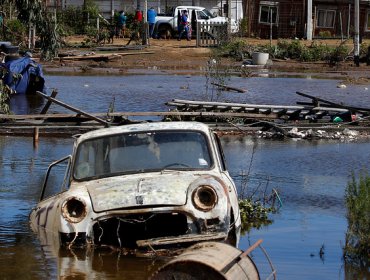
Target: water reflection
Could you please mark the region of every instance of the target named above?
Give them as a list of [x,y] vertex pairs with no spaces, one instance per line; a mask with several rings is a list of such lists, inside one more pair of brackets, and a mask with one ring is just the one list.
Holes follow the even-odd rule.
[[64,247],[58,247],[59,243],[58,239],[54,234],[54,237],[44,231],[39,233],[40,241],[42,245],[42,253],[49,259],[57,259],[57,275],[59,279],[142,279],[146,279],[156,271],[161,266],[169,260],[162,257],[137,257],[124,255],[119,251],[108,248],[92,249],[79,249],[77,248],[71,249]]
[[[328,275],[344,275],[341,257],[341,245],[344,240],[346,225],[343,195],[350,170],[358,170],[364,166],[370,166],[368,154],[370,143],[341,143],[324,141],[320,142],[268,141],[249,137],[243,138],[226,137],[222,139],[231,175],[238,181],[240,176],[247,168],[250,163],[250,187],[257,187],[260,181],[270,180],[270,187],[279,187],[283,201],[283,207],[279,214],[273,215],[274,224],[253,232],[241,238],[240,247],[243,251],[260,238],[264,240],[263,245],[271,257],[281,279],[326,279]],[[12,137],[0,137],[0,152],[2,156],[0,167],[1,180],[0,191],[0,209],[2,213],[0,217],[0,271],[9,278],[20,278],[22,274],[30,275],[29,279],[55,279],[63,275],[67,279],[88,274],[107,279],[120,279],[130,274],[130,279],[143,279],[167,260],[163,259],[134,258],[122,255],[115,251],[71,251],[64,249],[60,250],[53,238],[40,238],[31,232],[28,223],[28,215],[32,207],[36,205],[46,169],[49,163],[71,153],[72,139],[53,139],[41,138],[38,150],[33,150],[32,138]],[[318,254],[323,243],[325,247],[325,257],[323,261]],[[257,264],[262,266],[263,258],[256,256]],[[251,164],[251,157],[254,148],[254,157]]]
[[16,114],[39,114],[41,111],[46,102],[43,98],[35,94],[36,95],[24,94],[14,94],[16,95],[12,95],[10,101],[9,105],[12,112]]
[[[114,100],[116,112],[125,111],[158,111],[169,110],[165,103],[175,98],[195,100],[216,100],[220,101],[259,104],[269,104],[296,105],[296,101],[306,101],[308,100],[294,93],[300,91],[324,98],[335,102],[359,106],[370,103],[370,96],[363,85],[349,85],[345,88],[337,88],[337,84],[341,82],[340,80],[326,80],[295,78],[261,78],[255,77],[251,78],[231,77],[226,83],[237,88],[246,89],[246,93],[238,93],[230,91],[217,94],[215,87],[207,85],[206,77],[202,76],[166,75],[135,75],[129,76],[47,76],[46,79],[49,93],[55,88],[58,92],[57,98],[66,103],[75,106],[84,111],[93,113],[98,112],[107,112],[110,105]],[[57,105],[53,104],[49,109],[49,113],[64,113],[69,111]],[[19,114],[24,114],[24,106],[14,111]]]

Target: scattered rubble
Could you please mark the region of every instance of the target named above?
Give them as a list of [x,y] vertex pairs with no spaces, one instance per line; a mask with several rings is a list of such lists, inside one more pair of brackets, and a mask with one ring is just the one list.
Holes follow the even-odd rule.
[[257,133],[260,138],[272,139],[288,137],[298,139],[325,139],[344,140],[348,141],[360,139],[358,138],[362,137],[366,137],[369,135],[366,133],[360,133],[359,131],[346,128],[345,127],[342,131],[338,130],[334,130],[330,129],[330,130],[319,129],[315,130],[311,128],[309,129],[305,129],[299,130],[298,127],[294,127],[285,133],[283,133],[279,130],[273,129],[266,131],[259,130]]

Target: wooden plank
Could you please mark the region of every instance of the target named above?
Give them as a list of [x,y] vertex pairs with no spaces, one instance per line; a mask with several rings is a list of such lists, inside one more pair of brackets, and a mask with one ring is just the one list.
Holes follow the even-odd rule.
[[299,105],[308,106],[313,107],[316,105],[312,102],[307,102],[297,101],[296,104]]
[[317,111],[316,113],[315,111],[315,116],[319,118],[321,118],[326,115],[327,115],[327,111]]
[[53,102],[59,105],[77,113],[83,115],[96,121],[103,124],[108,125],[108,122],[90,114],[76,108],[70,105],[64,103],[52,97],[48,96],[42,92],[36,91],[36,95],[37,94],[47,99],[48,100]]
[[348,109],[340,108],[327,107],[323,107],[319,106],[321,107],[315,107],[311,109],[314,111],[323,111],[334,112],[338,112],[345,113],[350,111]]
[[115,54],[95,54],[91,55],[79,55],[75,56],[61,57],[60,59],[61,61],[72,60],[109,60],[117,58],[121,58],[121,55]]
[[263,114],[267,114],[271,113],[271,109],[269,108],[260,108],[259,111],[259,113]]
[[[169,111],[164,112],[120,112],[110,113],[109,116],[198,116],[202,115],[213,116],[211,115],[220,116],[224,115],[231,116],[258,116],[258,114],[253,114],[242,112],[185,112]],[[72,118],[77,116],[73,114],[47,114],[43,115],[39,114],[31,115],[12,115],[0,114],[0,119],[19,120],[26,120],[37,119],[44,120],[42,119]],[[91,113],[90,115],[98,117],[108,116],[106,113]]]
[[219,105],[228,106],[237,106],[247,108],[266,108],[275,109],[279,108],[286,109],[291,109],[300,110],[305,108],[303,106],[281,105],[265,105],[255,104],[235,103],[218,102],[200,101],[183,100],[179,99],[173,99],[172,102],[183,104],[197,104],[208,105],[221,106]]
[[299,110],[289,109],[291,110],[287,110],[286,113],[288,115],[292,115],[297,114],[301,111]]
[[370,108],[366,108],[350,106],[345,105],[333,102],[317,97],[305,93],[299,92],[297,90],[296,94],[298,94],[298,95],[322,102],[323,102],[332,106],[334,106],[338,108],[345,108],[349,110],[359,111],[370,112]]
[[139,247],[151,246],[155,246],[163,244],[172,244],[188,242],[218,240],[222,240],[226,238],[227,237],[225,233],[212,233],[204,235],[198,234],[190,234],[185,236],[175,237],[165,237],[155,238],[143,240],[137,240],[136,243]]
[[219,87],[224,89],[228,91],[234,91],[242,93],[246,92],[246,90],[230,86],[224,85],[217,83],[212,82],[211,84]]
[[[48,100],[41,112],[41,114],[46,114],[46,113],[51,105],[52,103],[52,101]],[[53,98],[55,98],[58,92],[56,91],[58,90],[53,90],[50,96]]]
[[311,110],[301,110],[300,115],[304,115],[303,116],[307,115],[311,113]]
[[272,112],[277,114],[281,115],[287,112],[287,109],[283,108],[285,109],[278,108],[277,109],[273,109]]
[[122,56],[133,55],[153,54],[155,52],[144,51],[146,52],[123,52],[99,54],[81,55],[70,56],[64,57],[60,57],[60,60],[109,60],[117,58],[121,58]]

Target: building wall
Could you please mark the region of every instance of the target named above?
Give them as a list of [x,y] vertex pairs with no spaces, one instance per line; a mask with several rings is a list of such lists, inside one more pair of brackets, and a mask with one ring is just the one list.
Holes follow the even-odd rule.
[[[328,35],[329,37],[344,38],[348,38],[353,37],[354,33],[354,21],[355,17],[354,12],[354,6],[352,2],[344,1],[339,3],[328,0],[329,1],[319,1],[315,2],[313,7],[314,15],[314,37],[320,37]],[[367,29],[367,16],[370,9],[367,3],[361,1],[360,6],[359,30],[361,38],[370,38],[370,30]],[[322,27],[318,26],[318,11],[321,10],[331,10],[335,11],[335,18],[333,27]]]
[[[195,6],[201,6],[206,8],[218,15],[226,16],[227,14],[222,9],[227,0],[147,0],[147,8],[154,7],[158,13],[164,13],[170,9],[170,8],[182,5]],[[101,13],[105,18],[110,18],[113,12],[122,10],[128,13],[134,13],[137,8],[145,11],[145,0],[95,0],[95,2],[98,6]],[[47,5],[51,8],[66,8],[70,6],[83,6],[84,0],[47,0]],[[242,2],[244,0],[232,0],[231,11],[232,18],[239,20],[243,17]]]
[[[247,5],[250,27],[249,25],[248,35],[265,39],[269,39],[271,34],[273,39],[280,38],[302,38],[304,35],[305,18],[303,1],[283,0],[267,1],[255,0],[257,1],[252,1]],[[272,24],[261,22],[262,16],[259,15],[265,7],[277,7],[277,21]]]

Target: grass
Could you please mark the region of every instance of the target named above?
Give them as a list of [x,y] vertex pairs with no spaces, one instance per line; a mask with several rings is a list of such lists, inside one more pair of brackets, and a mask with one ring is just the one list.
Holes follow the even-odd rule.
[[357,181],[353,173],[352,175],[352,179],[347,185],[345,197],[347,212],[347,216],[348,226],[346,234],[344,250],[344,259],[346,263],[356,267],[365,268],[370,266],[370,177],[367,173],[362,172]]

